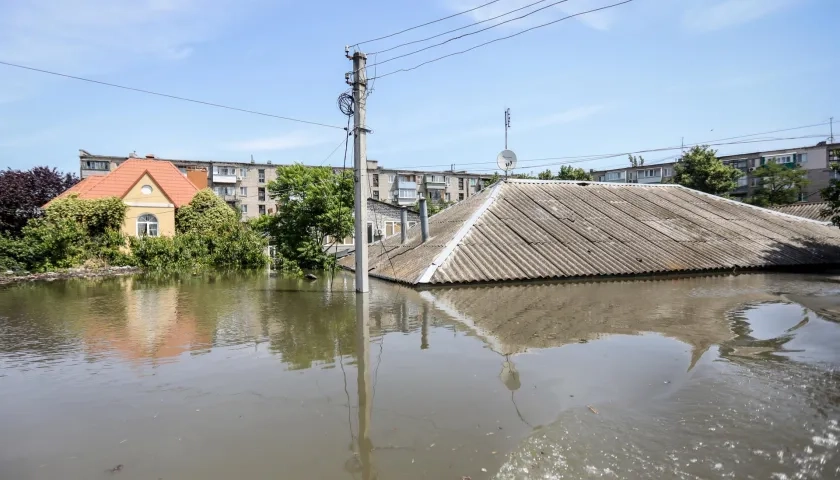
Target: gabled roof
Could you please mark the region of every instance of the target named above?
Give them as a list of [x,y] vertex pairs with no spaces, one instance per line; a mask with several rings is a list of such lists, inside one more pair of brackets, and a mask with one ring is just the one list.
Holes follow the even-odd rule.
[[180,207],[188,203],[198,191],[197,187],[191,182],[171,163],[157,160],[129,159],[114,170],[103,176],[92,176],[84,179],[57,197],[64,198],[77,194],[80,199],[95,199],[111,197],[123,198],[145,174],[149,175],[176,207]]
[[[409,230],[406,244],[400,245],[398,236],[369,247],[370,275],[409,284],[453,284],[705,271],[811,265],[840,264],[840,229],[819,222],[756,207],[674,185],[656,184],[651,185],[564,181],[508,180],[494,186],[429,218],[430,239],[421,244],[419,225]],[[347,257],[341,264],[351,269],[355,258]]]
[[773,210],[788,214],[810,219],[824,221],[828,222],[831,219],[827,216],[823,215],[823,210],[829,207],[828,202],[802,202],[783,206],[773,207]]

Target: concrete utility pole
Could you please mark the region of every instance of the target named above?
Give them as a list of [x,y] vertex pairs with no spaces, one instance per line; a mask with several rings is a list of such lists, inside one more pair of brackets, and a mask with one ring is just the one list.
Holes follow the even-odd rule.
[[367,90],[366,67],[366,55],[360,52],[354,52],[352,57],[353,65],[353,81],[352,85],[354,112],[354,170],[355,190],[354,199],[355,221],[355,284],[357,292],[364,293],[369,292],[368,259],[368,240],[366,234],[367,221],[366,194],[368,188],[366,150],[366,104]]
[[830,117],[830,134],[829,141],[830,143],[834,143],[833,126],[833,117]]
[[510,127],[510,108],[506,108],[505,111],[505,150],[509,149],[508,148],[508,130]]

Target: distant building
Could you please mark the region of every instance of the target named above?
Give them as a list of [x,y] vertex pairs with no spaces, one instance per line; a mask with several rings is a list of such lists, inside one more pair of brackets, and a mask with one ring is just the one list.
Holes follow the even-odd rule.
[[[277,164],[249,162],[227,162],[211,160],[186,160],[157,158],[149,153],[145,159],[171,163],[201,188],[206,187],[211,188],[230,205],[241,210],[243,219],[253,218],[263,214],[276,212],[276,203],[268,195],[267,184],[276,179]],[[370,199],[406,206],[414,205],[420,198],[425,198],[431,202],[457,202],[476,194],[485,186],[491,176],[468,173],[464,171],[422,171],[381,168],[376,160],[368,160]],[[115,156],[95,155],[83,150],[79,150],[81,178],[106,174],[127,160],[137,156]]]
[[[367,199],[367,223],[366,234],[368,243],[373,243],[401,233],[401,213],[402,207],[373,199]],[[346,252],[355,249],[355,242],[352,235],[344,239],[334,243],[332,238],[327,238],[326,245],[332,248],[330,251]],[[408,227],[412,228],[419,223],[419,213],[412,209],[406,208],[407,212]]]
[[190,202],[199,189],[172,164],[168,162],[133,158],[121,162],[119,166],[110,171],[104,171],[98,175],[88,175],[75,185],[58,196],[57,199],[75,196],[81,199],[99,199],[113,197],[121,198],[127,207],[126,215],[122,231],[127,236],[173,236],[175,232],[175,210]]
[[[819,192],[828,185],[830,180],[837,177],[828,166],[833,162],[840,162],[840,144],[827,144],[821,141],[818,145],[739,154],[719,156],[722,163],[741,170],[744,174],[738,181],[737,187],[728,194],[735,198],[744,199],[751,196],[760,183],[760,178],[753,176],[755,169],[768,163],[777,163],[789,166],[797,165],[806,170],[809,183],[800,195],[800,201],[813,201],[819,199]],[[676,162],[669,162],[633,167],[627,167],[591,172],[594,180],[603,182],[655,184],[666,182],[673,176]]]

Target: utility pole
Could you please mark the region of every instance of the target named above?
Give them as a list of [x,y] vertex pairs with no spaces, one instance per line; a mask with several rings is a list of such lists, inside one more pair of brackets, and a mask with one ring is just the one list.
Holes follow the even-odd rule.
[[367,221],[366,194],[368,186],[366,152],[366,135],[368,131],[366,127],[366,99],[367,95],[366,58],[365,54],[357,51],[352,54],[353,65],[352,84],[354,115],[354,177],[355,185],[354,200],[355,222],[354,226],[355,238],[355,282],[356,292],[365,293],[369,292],[368,259],[368,240],[366,234]]
[[508,148],[508,130],[510,127],[510,108],[506,108],[505,111],[505,150],[509,149]]
[[833,126],[833,117],[830,117],[830,134],[829,141],[830,143],[834,143]]

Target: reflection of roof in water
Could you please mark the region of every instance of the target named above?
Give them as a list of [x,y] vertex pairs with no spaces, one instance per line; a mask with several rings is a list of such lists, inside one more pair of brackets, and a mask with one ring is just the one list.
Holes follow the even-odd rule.
[[742,275],[638,281],[515,285],[488,287],[437,289],[420,293],[439,308],[469,326],[499,353],[515,353],[530,349],[546,348],[596,339],[603,335],[654,332],[682,341],[693,347],[698,358],[709,346],[727,341],[733,336],[725,317],[728,312],[748,303],[780,300],[780,296],[771,293],[777,285],[768,283],[771,277],[764,275]]

